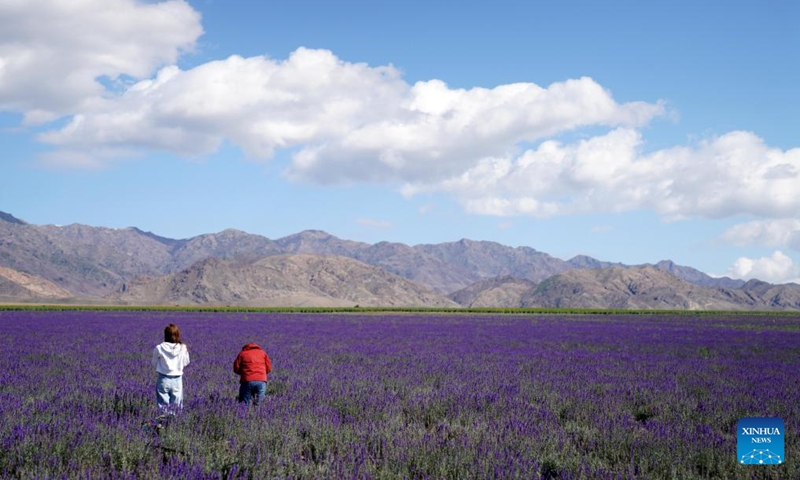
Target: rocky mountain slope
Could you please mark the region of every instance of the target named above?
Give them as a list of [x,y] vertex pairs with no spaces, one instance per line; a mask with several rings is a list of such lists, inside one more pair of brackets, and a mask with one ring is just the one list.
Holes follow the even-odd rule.
[[298,254],[268,256],[255,261],[209,258],[179,272],[155,278],[140,278],[122,287],[119,292],[109,295],[108,299],[118,303],[143,304],[191,305],[299,306],[415,306],[458,307],[456,303],[425,287],[380,269],[346,257]]
[[534,307],[642,309],[730,310],[742,309],[734,302],[729,300],[721,290],[700,286],[684,281],[665,271],[651,266],[633,268],[613,267],[604,269],[572,270],[545,280],[522,299],[522,306]]
[[[74,224],[65,226],[33,225],[0,211],[0,266],[47,281],[78,299],[152,303],[167,302],[254,304],[260,301],[309,303],[352,302],[368,305],[406,305],[417,300],[386,288],[361,291],[373,276],[379,284],[390,273],[427,290],[432,304],[440,305],[444,294],[452,301],[464,306],[571,306],[635,308],[748,308],[796,308],[796,285],[774,285],[711,277],[693,268],[665,260],[652,265],[628,266],[580,256],[565,261],[528,247],[510,247],[493,242],[468,240],[411,246],[392,242],[366,243],[340,239],[319,230],[309,230],[275,240],[232,229],[185,239],[170,239],[134,228],[115,229]],[[273,283],[278,276],[263,277],[263,271],[280,267],[268,263],[282,259],[283,268],[294,269],[300,285],[285,277],[284,284]],[[343,291],[338,293],[316,287],[311,279],[318,280],[322,267],[340,283]],[[338,257],[336,262],[302,260],[302,255]],[[217,275],[228,291],[201,283]],[[294,297],[274,293],[282,284],[286,291],[304,292]],[[344,258],[372,269],[358,270]],[[25,296],[23,287],[16,286],[14,295]],[[621,278],[625,275],[647,277],[636,280]],[[625,286],[632,282],[638,287],[635,293]],[[251,274],[265,282],[263,286],[251,278]],[[299,255],[292,268],[288,259]],[[12,292],[11,281],[6,281],[6,291]]]
[[488,306],[512,308],[529,307],[564,308],[665,309],[698,310],[800,310],[800,286],[794,284],[776,285],[753,280],[740,287],[708,287],[683,281],[667,271],[654,266],[628,267],[615,266],[598,269],[576,269],[552,276],[537,284],[507,276],[483,281],[449,295],[451,299],[465,306]]
[[53,301],[69,299],[72,295],[70,292],[60,287],[49,281],[8,268],[4,267],[0,267],[0,299],[7,301],[11,300],[40,301]]
[[506,275],[477,282],[461,290],[451,293],[448,297],[464,307],[495,307],[518,308],[523,306],[523,298],[530,295],[536,287],[537,283],[524,279],[519,279]]

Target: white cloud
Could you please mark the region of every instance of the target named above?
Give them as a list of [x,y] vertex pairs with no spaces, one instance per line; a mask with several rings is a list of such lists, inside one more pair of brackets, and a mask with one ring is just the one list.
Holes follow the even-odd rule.
[[794,263],[792,259],[780,251],[775,251],[771,256],[753,259],[745,257],[740,257],[729,270],[729,276],[733,278],[744,279],[757,279],[772,283],[786,283],[793,282],[800,283],[800,266]]
[[[484,158],[505,157],[518,149],[518,143],[536,141],[584,126],[637,127],[664,113],[663,103],[616,103],[609,92],[588,76],[542,87],[532,83],[517,83],[488,88],[454,89],[435,79],[411,85],[402,80],[397,68],[342,61],[329,51],[299,48],[284,61],[261,57],[231,57],[184,70],[170,64],[151,77],[142,78],[157,65],[175,59],[181,48],[189,48],[201,30],[190,28],[192,15],[181,17],[184,34],[159,40],[158,31],[146,39],[138,39],[139,31],[118,19],[126,36],[91,26],[102,19],[100,14],[85,15],[63,9],[52,15],[69,19],[94,36],[94,42],[76,46],[82,36],[65,43],[74,58],[67,64],[21,66],[25,62],[14,60],[27,49],[53,49],[60,38],[35,29],[17,34],[3,45],[16,66],[39,76],[34,84],[10,81],[0,87],[0,108],[24,112],[31,121],[44,122],[65,111],[74,114],[66,126],[43,133],[39,139],[57,148],[52,157],[78,158],[96,151],[167,151],[186,156],[210,154],[226,139],[255,159],[270,159],[279,148],[295,151],[285,175],[292,179],[322,184],[362,182],[415,182],[443,180],[466,171]],[[195,14],[182,1],[145,5],[128,0],[114,0],[113,6],[138,18],[130,24],[139,25],[159,9]],[[100,75],[115,78],[122,74],[142,79],[135,83],[106,89],[96,80]],[[75,89],[63,88],[64,77],[78,79]],[[46,90],[54,95],[52,99],[41,93]],[[110,54],[119,50],[121,59]]]
[[0,2],[0,110],[22,112],[25,124],[42,124],[64,115],[75,114],[87,109],[102,109],[109,93],[97,79],[104,77],[113,81],[124,75],[136,78],[148,77],[158,66],[175,62],[181,52],[192,49],[196,40],[202,33],[199,14],[182,0],[173,0],[156,3],[144,3],[133,0],[83,0],[79,1],[28,0]]
[[228,139],[254,158],[270,158],[276,149],[304,146],[295,162],[299,163],[330,140],[342,137],[362,124],[393,116],[408,85],[399,80],[399,73],[391,67],[371,68],[367,65],[342,62],[329,51],[300,48],[282,63],[263,57],[242,58],[238,56],[207,63],[186,71],[173,66],[162,68],[154,78],[140,81],[98,109],[77,115],[64,128],[45,133],[40,139],[65,151],[90,151],[99,146],[169,151],[182,155],[201,155],[213,152],[224,139]]
[[460,198],[466,209],[474,213],[493,215],[528,215],[542,217],[580,213],[614,212],[650,209],[671,220],[695,216],[715,218],[744,214],[770,218],[790,218],[800,212],[800,196],[795,194],[800,188],[800,149],[784,151],[767,147],[760,138],[749,132],[736,131],[704,141],[692,147],[677,147],[643,154],[641,133],[631,128],[618,128],[608,133],[567,145],[550,140],[515,157],[485,158],[466,171],[443,181],[407,183],[402,190],[405,195],[436,191],[448,192]]
[[800,251],[800,220],[794,219],[781,219],[777,220],[759,220],[736,225],[725,231],[720,237],[723,242],[741,246],[746,245],[762,245],[772,247],[782,247]]
[[[38,138],[55,149],[44,156],[48,162],[83,168],[104,166],[118,158],[162,150],[185,156],[208,155],[227,140],[255,159],[268,159],[284,148],[293,154],[284,175],[293,180],[322,184],[369,182],[401,185],[401,193],[408,196],[424,192],[445,192],[458,198],[470,213],[504,216],[517,215],[544,216],[651,209],[669,220],[695,216],[714,218],[742,215],[771,219],[796,219],[800,204],[800,148],[786,151],[769,147],[752,132],[734,131],[696,144],[643,153],[644,142],[638,129],[666,111],[663,103],[617,102],[599,83],[587,77],[540,86],[533,83],[516,83],[487,88],[457,89],[437,79],[408,84],[394,67],[345,62],[329,51],[299,48],[285,60],[234,56],[184,70],[174,65],[182,52],[191,49],[202,32],[199,13],[182,0],[149,3],[133,0],[83,0],[79,2],[32,0],[0,3],[0,110],[24,113],[26,123],[41,124],[68,114],[66,125],[54,124]],[[611,131],[573,143],[561,143],[552,137],[584,127],[605,127]],[[776,245],[797,248],[797,240],[764,231]],[[752,226],[724,234],[732,241],[756,241],[746,230]],[[521,144],[542,142],[535,148],[520,152]]]
[[299,148],[286,173],[290,178],[324,184],[359,182],[411,182],[443,179],[462,172],[487,156],[508,154],[521,141],[531,141],[586,125],[639,125],[662,112],[662,106],[639,103],[619,105],[597,83],[587,78],[554,84],[545,89],[533,84],[504,85],[491,89],[452,90],[439,81],[421,82],[411,86],[402,81],[396,69],[343,62],[328,51],[300,48],[283,62],[261,57],[243,58],[235,56],[184,71],[168,66],[153,80],[141,81],[101,108],[78,115],[65,128],[45,134],[42,139],[65,150],[90,150],[99,146],[156,149],[187,155],[211,153],[226,137],[253,158],[270,158],[278,148]]
[[373,121],[364,121],[340,135],[297,153],[288,173],[291,178],[310,180],[321,183],[363,181],[420,183],[441,180],[462,173],[484,159],[505,156],[516,150],[518,142],[538,140],[583,126],[598,125],[613,125],[640,126],[663,112],[663,105],[635,102],[621,105],[614,102],[610,94],[589,77],[552,84],[547,89],[531,83],[502,85],[494,88],[452,89],[439,80],[419,82],[403,91],[392,109]]

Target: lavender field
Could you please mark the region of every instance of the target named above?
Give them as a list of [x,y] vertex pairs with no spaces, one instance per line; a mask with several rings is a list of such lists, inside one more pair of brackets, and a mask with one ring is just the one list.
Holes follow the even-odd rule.
[[[0,311],[0,478],[548,478],[571,479],[620,478],[800,478],[800,318],[759,316],[568,315],[319,314],[81,311]],[[155,374],[149,362],[152,348],[163,339],[163,327],[170,322],[179,325],[192,357],[184,376],[185,409],[159,431],[150,423],[158,414],[153,391]],[[774,416],[785,420],[785,464],[774,466],[745,466],[736,462],[736,423],[741,417]],[[230,367],[242,344],[260,342],[274,362],[266,401],[256,408],[236,404],[237,380]]]

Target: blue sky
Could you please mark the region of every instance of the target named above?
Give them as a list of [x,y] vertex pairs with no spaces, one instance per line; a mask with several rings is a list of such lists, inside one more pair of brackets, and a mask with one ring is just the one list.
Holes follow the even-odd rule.
[[670,260],[713,274],[780,282],[800,280],[800,94],[797,90],[800,6],[797,2],[759,1],[656,2],[530,1],[457,2],[177,1],[89,0],[77,3],[39,0],[0,3],[0,140],[2,144],[0,209],[34,224],[85,224],[115,228],[134,226],[175,239],[234,228],[274,239],[307,229],[320,229],[342,238],[367,242],[440,243],[466,238],[532,247],[565,260],[577,254],[632,264]]

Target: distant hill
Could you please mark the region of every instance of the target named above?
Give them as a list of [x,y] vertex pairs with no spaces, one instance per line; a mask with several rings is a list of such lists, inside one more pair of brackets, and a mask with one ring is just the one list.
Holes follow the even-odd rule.
[[483,279],[505,275],[534,281],[538,281],[569,269],[569,265],[564,261],[529,247],[508,247],[495,242],[462,239],[456,242],[428,245],[422,245],[415,247],[449,265],[460,267],[469,272],[478,279]]
[[115,302],[138,304],[201,305],[305,306],[415,306],[458,307],[456,303],[422,286],[377,268],[346,257],[299,254],[269,256],[256,261],[226,260],[209,258],[179,272],[155,278],[140,278],[122,287],[120,291],[108,297]]
[[542,282],[522,300],[522,306],[533,307],[641,309],[736,310],[744,308],[718,290],[689,283],[663,270],[650,266],[643,267],[612,267],[603,269],[573,270],[549,278]]
[[115,289],[129,278],[144,274],[160,274],[172,259],[167,246],[132,229],[113,229],[73,224],[63,227],[11,223],[0,221],[0,265],[48,280],[78,296],[101,296]]
[[765,282],[751,281],[740,288],[710,287],[694,284],[681,279],[663,269],[648,265],[636,267],[611,267],[595,269],[575,269],[547,278],[539,284],[507,276],[481,281],[448,296],[463,306],[488,306],[512,308],[529,307],[564,308],[664,309],[689,310],[800,310],[800,286],[795,284],[773,285]]
[[529,296],[536,287],[536,283],[525,279],[519,279],[506,275],[477,282],[461,290],[452,293],[447,296],[464,307],[497,307],[518,308],[523,305],[523,297]]
[[[623,265],[580,255],[565,261],[529,247],[510,247],[494,242],[468,240],[411,246],[394,242],[365,243],[341,239],[320,230],[307,230],[275,240],[233,229],[182,239],[171,239],[133,227],[116,229],[75,224],[63,226],[29,224],[8,213],[0,212],[0,266],[47,281],[75,298],[93,301],[138,301],[151,304],[165,302],[252,304],[267,302],[336,304],[357,302],[366,305],[403,305],[424,299],[440,306],[442,300],[465,306],[578,306],[630,308],[701,308],[740,309],[800,309],[796,296],[797,285],[773,285],[762,282],[715,278],[693,268],[665,260],[649,265]],[[357,283],[376,286],[396,276],[427,290],[417,299],[408,297],[411,285],[405,285],[402,293],[383,288],[358,292]],[[318,279],[322,268],[350,273],[335,278],[353,294],[349,296],[314,286],[310,278]],[[202,278],[226,277],[226,291],[216,287],[206,291],[201,281],[191,293],[167,284],[181,278],[188,282],[202,271]],[[284,278],[284,283],[260,285],[249,277],[270,269],[286,268],[295,272],[297,279]],[[303,259],[305,254],[314,257],[337,257],[335,264]],[[20,290],[7,284],[8,295],[24,297],[28,294]],[[296,296],[277,294],[282,284],[287,292],[300,291]],[[627,284],[636,285],[636,292],[629,291]],[[283,267],[268,264],[281,260]]]
[[746,282],[742,280],[736,280],[725,277],[716,278],[708,275],[691,267],[680,266],[669,260],[663,260],[653,265],[658,269],[669,273],[683,280],[697,285],[713,287],[736,288],[742,287]]
[[568,260],[567,263],[570,267],[578,269],[597,269],[613,267],[615,266],[620,267],[626,266],[620,263],[604,262],[585,255],[578,255]]
[[501,275],[512,275],[517,277],[538,280],[570,268],[565,262],[527,247],[512,248],[493,242],[463,240],[443,244],[410,246],[393,242],[380,242],[372,245],[339,239],[325,232],[313,230],[301,232],[275,241],[287,253],[311,253],[321,255],[337,255],[350,257],[386,270],[430,287],[441,293],[449,293],[483,279]]
[[360,251],[353,257],[365,263],[379,267],[403,277],[428,286],[440,293],[444,294],[464,287],[480,279],[476,273],[459,265],[447,262],[418,248],[412,247],[401,243],[387,242],[379,242]]
[[68,299],[73,295],[66,290],[56,285],[49,281],[4,267],[0,267],[0,299],[23,301],[38,301],[42,302]]
[[171,257],[163,271],[168,272],[175,272],[187,268],[200,261],[211,258],[226,259],[240,259],[253,260],[265,256],[285,253],[282,248],[273,241],[262,236],[251,234],[233,229],[227,229],[222,232],[197,236],[183,241],[171,251]]
[[18,224],[19,224],[23,225],[27,223],[17,218],[10,214],[3,212],[0,211],[0,221],[3,221],[7,223]]
[[284,237],[275,241],[276,246],[279,247],[282,253],[301,254],[334,255],[356,258],[360,251],[370,248],[369,244],[347,240],[342,240],[323,231],[317,230],[307,230],[302,232]]
[[737,304],[746,305],[754,309],[800,309],[800,286],[794,283],[775,285],[757,280],[750,280],[739,289],[725,289],[721,291],[733,298]]

